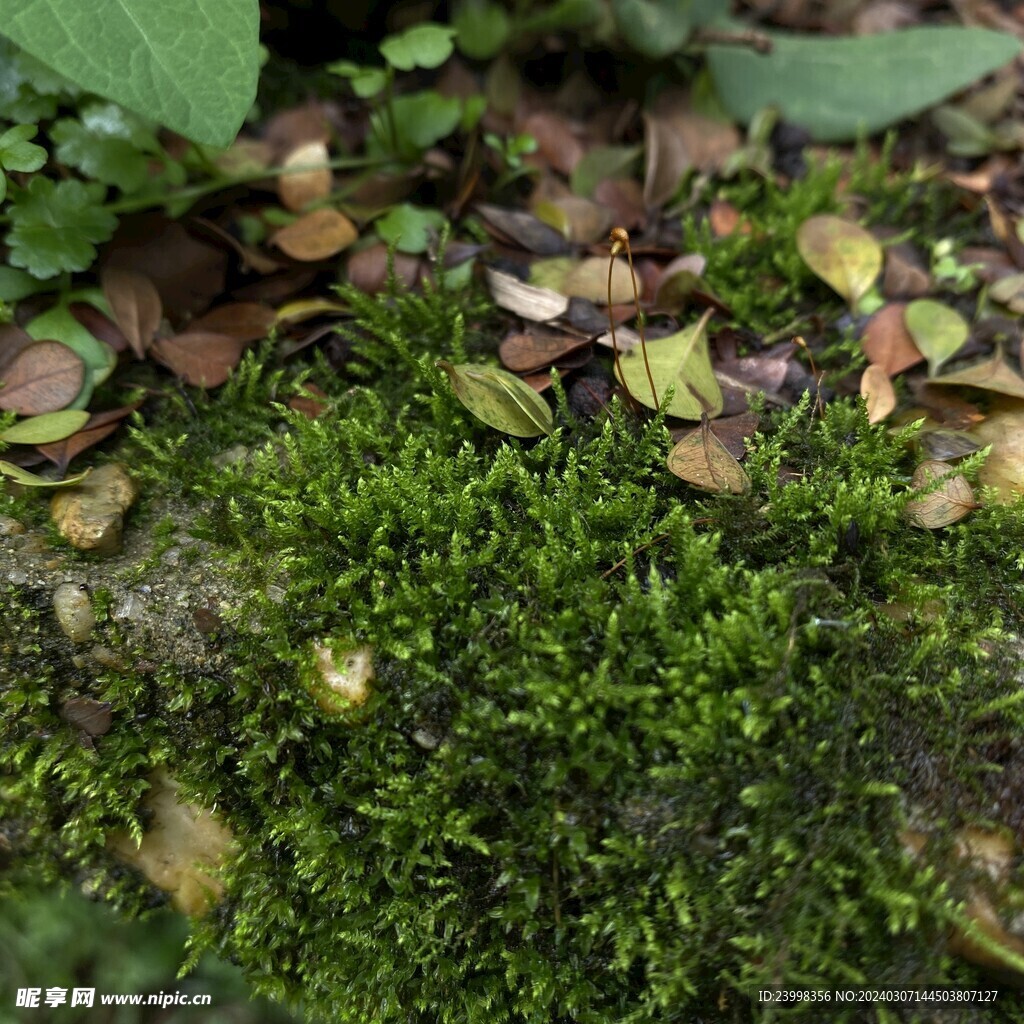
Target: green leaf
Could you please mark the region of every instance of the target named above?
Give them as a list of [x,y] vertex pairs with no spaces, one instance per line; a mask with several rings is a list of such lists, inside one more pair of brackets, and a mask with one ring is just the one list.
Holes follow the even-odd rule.
[[692,26],[690,11],[692,0],[612,0],[612,10],[619,33],[632,48],[645,56],[657,59],[665,57],[682,49],[690,34]]
[[808,218],[797,230],[796,245],[801,257],[811,270],[850,303],[851,309],[856,309],[860,301],[872,286],[882,268],[883,256],[881,247],[872,234],[856,223],[831,215],[819,215]]
[[34,125],[14,125],[0,136],[0,163],[7,171],[33,172],[40,169],[47,161],[47,153],[44,148],[28,141],[37,134],[38,128]]
[[935,300],[919,299],[908,304],[904,312],[905,324],[915,344],[928,360],[930,378],[934,376],[940,367],[964,344],[969,334],[969,325],[953,308]]
[[193,140],[220,146],[229,146],[255,99],[259,60],[258,43],[259,9],[258,0],[117,0],[98,7],[75,0],[0,0],[0,22],[5,36],[85,90],[112,100]]
[[49,135],[57,145],[56,154],[58,160],[82,171],[85,175],[128,192],[134,192],[147,181],[149,162],[147,154],[158,151],[156,139],[149,130],[115,103],[85,105],[80,112],[80,119],[61,119],[54,124]]
[[529,437],[552,433],[555,428],[550,408],[541,396],[520,379],[504,370],[473,364],[454,365],[444,360],[438,360],[435,365],[444,370],[448,375],[456,395],[469,411],[489,426],[514,436]]
[[54,488],[72,486],[81,482],[91,472],[90,468],[74,476],[58,481],[48,480],[25,470],[18,466],[0,459],[0,472],[22,486]]
[[[406,156],[415,157],[418,151],[427,149],[441,139],[452,133],[459,123],[461,115],[461,104],[458,98],[441,96],[432,89],[396,98],[391,106],[400,147]],[[389,139],[386,118],[376,111],[371,119],[378,139]]]
[[[676,388],[667,409],[668,414],[685,419],[697,420],[705,413],[712,417],[717,416],[723,409],[723,395],[712,370],[705,327],[710,315],[709,310],[698,323],[666,338],[646,343],[648,360],[659,402],[663,401],[670,386]],[[641,347],[637,346],[620,358],[621,375],[616,374],[635,400],[650,408],[656,408],[650,388]]]
[[453,40],[458,31],[454,28],[429,23],[414,26],[398,34],[386,37],[380,44],[380,52],[391,66],[401,71],[410,71],[418,67],[431,69],[438,67],[449,58],[454,48]]
[[65,409],[59,411],[41,414],[21,420],[0,433],[0,440],[10,444],[46,444],[65,439],[80,430],[90,418],[89,411]]
[[630,177],[636,162],[642,151],[640,146],[599,146],[589,149],[573,170],[570,179],[570,186],[574,194],[587,198],[591,198],[598,184],[604,180]]
[[15,266],[25,268],[35,277],[45,279],[66,271],[86,270],[96,257],[95,245],[108,240],[117,226],[117,218],[101,206],[105,196],[105,187],[98,183],[84,183],[72,180],[55,183],[43,177],[34,177],[26,189],[13,197],[9,215],[12,226],[5,239],[11,250],[9,261]]
[[102,185],[68,181],[57,183],[38,177],[32,180],[27,190],[17,195],[10,211],[11,229],[5,239],[11,248],[10,263],[25,268],[34,276],[41,279],[52,277],[63,271],[75,271],[87,269],[96,257],[95,243],[109,240],[116,225],[116,218],[101,207],[105,191]]
[[361,66],[346,60],[341,60],[326,66],[329,72],[345,78],[349,79],[353,90],[358,97],[368,99],[377,95],[387,86],[388,72],[382,68]]
[[740,47],[711,46],[708,50],[709,66],[722,102],[734,117],[747,124],[759,109],[771,103],[779,107],[784,118],[809,130],[817,141],[849,141],[864,133],[873,133],[932,106],[1015,58],[1022,46],[1010,35],[978,28],[918,27],[896,32],[859,37],[801,37],[778,33],[770,34],[774,46],[770,54],[758,54]]
[[0,266],[0,301],[7,302],[14,302],[36,293],[46,290],[49,286],[45,283],[40,281],[23,270]]
[[394,245],[399,251],[412,254],[422,253],[427,250],[430,237],[430,229],[440,229],[445,224],[445,218],[438,210],[421,208],[408,204],[398,204],[374,224],[380,238],[390,245]]
[[0,119],[23,123],[33,123],[54,118],[62,94],[74,92],[73,86],[43,64],[17,48],[7,39],[0,35]]
[[491,0],[468,0],[459,6],[452,23],[457,33],[458,48],[468,57],[477,60],[485,60],[494,57],[502,50],[511,33],[511,20],[503,7]]

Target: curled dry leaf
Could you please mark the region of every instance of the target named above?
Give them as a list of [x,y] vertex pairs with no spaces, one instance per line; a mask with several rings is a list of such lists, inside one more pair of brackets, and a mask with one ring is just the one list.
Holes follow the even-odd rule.
[[42,340],[23,348],[6,368],[0,392],[0,408],[26,417],[63,409],[76,399],[83,386],[85,371],[83,360],[67,346],[55,341]]
[[132,270],[109,266],[101,272],[101,284],[115,321],[127,340],[137,358],[143,359],[159,327],[163,313],[161,299],[154,283],[146,276]]
[[224,383],[240,360],[245,345],[237,339],[227,335],[203,332],[187,332],[170,338],[157,340],[152,347],[153,353],[158,360],[181,377],[187,384],[209,388],[216,387]]
[[892,412],[896,405],[896,395],[888,375],[883,367],[873,363],[867,367],[862,376],[860,384],[860,394],[865,399],[869,423],[877,423],[883,420]]
[[569,307],[569,298],[548,288],[541,288],[524,283],[514,276],[488,267],[485,275],[492,297],[496,304],[526,319],[538,322],[554,319],[565,314]]
[[844,298],[854,309],[874,283],[882,268],[883,258],[881,246],[869,232],[856,223],[831,215],[819,215],[807,219],[797,230],[796,240],[799,253],[810,269]]
[[235,302],[216,307],[189,324],[191,332],[213,333],[227,335],[245,344],[263,340],[278,321],[278,314],[270,306],[255,302]]
[[484,221],[484,225],[490,233],[500,236],[501,240],[513,242],[528,251],[541,256],[554,256],[566,253],[569,249],[569,244],[561,233],[531,214],[521,211],[507,209],[489,204],[477,204],[475,208]]
[[506,371],[475,364],[454,365],[444,360],[438,360],[436,365],[447,373],[456,395],[466,408],[486,424],[505,433],[521,437],[531,437],[552,433],[554,429],[553,417],[549,405],[530,386]]
[[280,325],[288,325],[297,324],[323,316],[339,316],[346,315],[351,312],[347,307],[335,301],[324,298],[312,297],[303,299],[298,299],[281,306],[276,312],[275,324]]
[[878,310],[869,320],[861,340],[862,348],[869,362],[881,366],[890,377],[919,363],[925,358],[915,345],[913,338],[907,329],[904,317],[906,305],[901,303],[891,303]]
[[960,371],[930,380],[933,385],[954,385],[969,386],[1018,398],[1024,398],[1024,379],[1008,366],[1001,351],[997,351],[991,358]]
[[310,203],[327,197],[332,190],[333,176],[331,169],[326,166],[329,156],[325,142],[320,139],[304,143],[291,150],[283,162],[284,172],[278,177],[277,186],[280,199],[285,208],[294,212],[300,211]]
[[353,223],[337,210],[324,208],[311,211],[275,233],[271,242],[292,258],[306,263],[330,258],[345,249],[357,239],[358,233]]
[[107,701],[99,701],[85,697],[75,697],[64,701],[61,707],[60,714],[68,723],[84,732],[89,736],[96,737],[106,734],[112,726],[112,704]]
[[717,493],[743,494],[750,489],[751,482],[742,466],[711,429],[707,413],[702,413],[700,426],[682,438],[670,451],[666,461],[668,469],[675,475],[698,488]]
[[908,502],[904,507],[904,515],[913,525],[927,529],[939,529],[957,522],[980,505],[974,500],[974,492],[967,480],[946,463],[928,459],[917,467],[912,478],[911,485],[915,491],[927,491],[922,497]]
[[904,312],[905,324],[917,348],[925,355],[929,365],[929,376],[933,377],[941,366],[957,352],[968,338],[969,330],[967,322],[952,308],[938,301],[927,299],[919,299],[908,304]]
[[991,449],[979,471],[978,478],[982,485],[993,488],[998,492],[998,500],[1002,503],[1011,503],[1019,499],[1024,492],[1024,405],[1019,400],[999,399],[992,405],[988,418],[971,428],[970,435],[982,446],[991,445]]
[[0,474],[9,478],[20,485],[28,487],[51,488],[57,488],[73,486],[84,480],[91,471],[91,467],[83,472],[74,476],[58,481],[49,480],[32,473],[8,461],[0,460]]
[[533,332],[512,334],[505,338],[499,346],[499,355],[504,366],[518,374],[540,369],[556,362],[579,349],[589,345],[588,339],[550,332]]
[[316,384],[307,381],[303,385],[304,391],[309,393],[292,396],[288,402],[288,407],[294,411],[300,412],[309,419],[315,419],[328,408],[328,394]]

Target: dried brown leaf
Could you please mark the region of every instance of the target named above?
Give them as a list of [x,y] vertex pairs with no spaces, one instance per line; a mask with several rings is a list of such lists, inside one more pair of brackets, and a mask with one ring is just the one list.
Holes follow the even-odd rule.
[[524,373],[540,369],[557,362],[572,353],[589,345],[589,340],[570,335],[547,332],[534,331],[509,335],[499,345],[499,355],[504,365],[513,372]]
[[228,335],[244,343],[259,341],[265,338],[278,319],[278,314],[269,306],[262,303],[250,302],[235,302],[216,307],[189,324],[190,332],[210,333]]
[[152,281],[144,275],[131,270],[108,266],[101,272],[101,284],[115,321],[138,359],[143,359],[160,325],[163,313],[162,305],[158,291]]
[[82,359],[67,346],[55,341],[43,340],[21,349],[7,367],[0,390],[0,408],[26,416],[37,415],[66,408],[78,395],[84,382],[85,369]]
[[309,262],[327,259],[342,251],[354,242],[358,236],[357,228],[348,218],[337,210],[322,208],[308,213],[276,232],[271,242],[293,259]]
[[932,488],[920,498],[909,501],[904,507],[904,515],[913,525],[928,529],[939,529],[957,522],[974,509],[980,507],[974,499],[973,491],[966,479],[946,463],[929,459],[918,466],[912,478],[911,487],[918,492]]
[[320,139],[300,144],[289,152],[282,165],[287,170],[279,176],[277,182],[278,194],[285,208],[294,212],[299,212],[312,202],[325,198],[330,194],[333,183],[333,171],[326,166],[329,156],[326,143]]
[[514,276],[488,267],[485,274],[492,297],[497,305],[509,310],[526,319],[538,322],[554,319],[564,314],[570,305],[567,297],[547,288],[540,288],[525,283]]
[[2,382],[5,369],[11,364],[16,356],[24,349],[35,343],[34,339],[23,329],[13,324],[2,324],[0,328],[0,382]]
[[878,310],[869,320],[861,340],[862,348],[870,363],[881,366],[890,377],[923,361],[925,357],[918,349],[906,327],[904,317],[905,305],[901,303],[891,303]]
[[117,430],[122,420],[141,406],[143,402],[140,401],[115,409],[93,414],[78,432],[61,441],[50,444],[35,445],[37,450],[57,466],[62,476],[71,461],[78,455],[96,445]]
[[224,383],[241,358],[245,345],[236,338],[227,335],[203,332],[187,332],[167,339],[157,339],[152,346],[152,352],[159,361],[176,373],[188,384],[209,388],[216,387]]
[[702,412],[700,426],[683,437],[671,450],[666,461],[668,469],[675,475],[701,489],[717,493],[741,494],[750,489],[751,483],[745,471],[733,455],[712,431],[707,414]]
[[932,378],[931,383],[935,385],[954,385],[969,386],[1017,398],[1024,398],[1024,377],[1012,370],[1007,364],[1001,351],[996,351],[991,358],[962,370],[936,378]]
[[896,408],[896,395],[888,375],[883,367],[873,363],[867,367],[862,375],[860,385],[860,394],[865,399],[869,423],[877,423],[883,420]]

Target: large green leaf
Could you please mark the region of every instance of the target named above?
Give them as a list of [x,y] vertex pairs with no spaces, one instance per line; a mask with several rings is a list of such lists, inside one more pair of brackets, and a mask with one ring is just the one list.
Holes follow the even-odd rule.
[[872,133],[928,108],[1015,58],[1022,47],[1008,34],[978,28],[922,27],[884,34],[849,38],[803,37],[772,33],[773,51],[765,56],[740,47],[712,46],[708,50],[709,66],[720,98],[733,117],[748,123],[758,110],[771,103],[779,107],[785,119],[807,128],[818,141],[843,141],[856,138],[859,132]]
[[669,387],[676,389],[667,409],[668,414],[685,419],[697,420],[705,413],[713,417],[722,413],[723,395],[711,365],[706,329],[710,313],[706,313],[699,322],[668,337],[646,343],[647,361],[645,365],[641,346],[636,346],[619,360],[616,375],[627,388],[632,397],[649,408],[656,408],[647,375],[649,365],[658,401],[662,401]]
[[19,46],[84,89],[117,102],[196,141],[224,147],[231,143],[254,99],[258,72],[258,38],[259,8],[257,0],[103,0],[99,3],[83,3],[79,0],[0,0],[0,29]]

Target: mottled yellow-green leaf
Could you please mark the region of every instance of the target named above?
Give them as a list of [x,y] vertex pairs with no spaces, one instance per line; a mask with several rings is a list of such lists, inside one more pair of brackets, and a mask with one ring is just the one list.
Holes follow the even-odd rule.
[[[712,370],[705,327],[713,311],[708,310],[698,323],[666,338],[647,342],[647,355],[659,403],[672,385],[675,391],[667,410],[669,415],[695,420],[705,413],[712,417],[717,416],[723,408],[722,392]],[[655,408],[641,348],[637,346],[620,359],[621,375],[619,379],[638,402],[650,408]]]
[[90,417],[89,411],[65,409],[27,418],[15,423],[0,434],[0,440],[12,444],[45,444],[62,440],[80,430]]
[[711,429],[707,414],[702,414],[700,427],[683,437],[670,451],[666,461],[668,469],[675,475],[695,486],[708,491],[741,494],[750,489],[751,482],[744,469]]
[[45,479],[6,461],[0,460],[0,473],[18,483],[24,486],[54,488],[71,486],[79,483],[91,472],[91,468],[86,470],[79,474],[59,481],[53,481]]
[[969,482],[946,463],[929,459],[917,467],[911,481],[913,490],[926,492],[922,496],[907,503],[904,507],[904,514],[913,525],[927,529],[939,529],[957,522],[978,506]]
[[934,376],[938,369],[962,347],[969,334],[968,324],[955,310],[941,302],[929,299],[919,299],[908,304],[904,314],[906,326],[916,346],[928,358],[929,376]]
[[515,436],[529,437],[552,433],[555,428],[550,408],[542,397],[520,379],[503,370],[474,364],[455,365],[440,359],[435,365],[446,371],[457,397],[475,416],[493,428]]
[[1024,378],[1008,366],[1001,351],[997,351],[992,357],[980,363],[957,372],[932,379],[933,384],[969,386],[1018,398],[1024,398]]
[[798,251],[809,268],[855,308],[874,283],[882,268],[883,257],[881,246],[869,232],[856,223],[831,215],[819,215],[807,219],[797,230],[796,240]]

